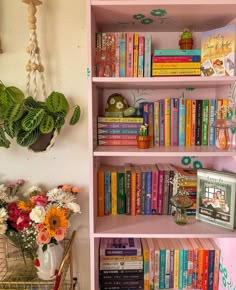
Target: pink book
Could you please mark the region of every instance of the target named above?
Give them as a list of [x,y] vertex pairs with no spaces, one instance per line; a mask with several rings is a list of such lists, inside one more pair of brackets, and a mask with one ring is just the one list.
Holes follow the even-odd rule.
[[120,140],[136,140],[136,135],[122,134],[99,134],[98,137],[99,140],[105,139]]
[[101,140],[98,140],[98,145],[105,145],[103,146],[116,145],[114,146],[119,145],[117,146],[122,145],[126,146],[129,145],[135,146],[136,144],[137,146],[137,142],[136,140],[122,139],[113,140],[111,139],[105,139]]
[[157,214],[157,203],[158,187],[159,182],[158,177],[159,179],[158,173],[158,169],[156,165],[155,164],[151,164],[153,165],[150,165],[152,172],[152,188],[151,205],[151,210],[152,214]]
[[199,62],[200,60],[200,56],[192,56],[188,55],[190,56],[153,56],[152,61],[154,63],[173,62]]
[[145,40],[144,36],[139,36],[139,48],[138,65],[138,77],[143,77],[144,75],[144,50]]
[[120,71],[120,34],[121,33],[117,32],[115,34],[115,77],[119,77]]
[[193,146],[195,145],[196,127],[196,100],[192,100],[192,116],[191,121],[192,119],[191,124],[191,145]]
[[171,146],[178,146],[178,123],[179,125],[178,119],[179,101],[179,99],[177,98],[172,98],[171,101]]
[[134,56],[133,52],[134,44],[134,34],[131,32],[127,32],[126,39],[127,43],[126,48],[126,77],[133,77],[133,60]]

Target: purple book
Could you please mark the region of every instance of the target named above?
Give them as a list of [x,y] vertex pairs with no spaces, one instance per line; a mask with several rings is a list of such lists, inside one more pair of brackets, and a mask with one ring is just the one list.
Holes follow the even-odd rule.
[[107,122],[98,122],[98,128],[120,128],[124,129],[131,128],[139,129],[142,124],[143,124],[142,122],[138,123],[117,123],[109,122],[111,123]]

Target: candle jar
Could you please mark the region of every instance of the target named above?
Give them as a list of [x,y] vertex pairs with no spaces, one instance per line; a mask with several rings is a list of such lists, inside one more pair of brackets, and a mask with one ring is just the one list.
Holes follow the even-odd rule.
[[187,217],[187,213],[186,209],[192,206],[193,205],[193,201],[185,194],[181,194],[180,192],[177,192],[177,194],[170,198],[170,202],[176,209],[174,217],[175,219],[175,223],[179,225],[183,225],[187,224],[188,219]]
[[216,121],[212,123],[212,127],[216,128],[216,135],[215,146],[219,149],[224,150],[228,150],[230,147],[231,149],[231,141],[233,141],[230,130],[236,127],[236,123],[233,121],[225,119],[217,119]]

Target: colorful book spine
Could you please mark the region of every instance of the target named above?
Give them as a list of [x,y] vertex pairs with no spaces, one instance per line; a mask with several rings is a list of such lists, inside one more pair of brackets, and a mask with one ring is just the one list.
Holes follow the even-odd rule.
[[158,170],[156,166],[156,165],[152,164],[154,165],[149,165],[151,166],[152,174],[152,188],[151,205],[151,210],[152,214],[157,214],[157,203],[158,187]]
[[[101,139],[103,140],[98,140],[98,145],[103,146],[135,146],[137,145],[137,141],[136,140],[128,139]],[[135,134],[134,136],[136,136]]]
[[131,215],[131,165],[129,164],[124,164],[125,176],[125,197],[126,213],[127,215]]
[[159,139],[160,137],[160,146],[164,146],[165,144],[165,106],[164,99],[160,99],[162,100],[159,100],[159,126],[160,124],[159,128],[160,136]]
[[134,61],[133,70],[133,76],[136,77],[138,76],[138,63],[139,47],[139,36],[138,32],[134,32],[134,56],[133,63]]
[[117,215],[117,172],[115,168],[116,167],[111,167],[111,214],[113,215]]
[[170,250],[168,246],[166,248],[166,254],[165,269],[165,288],[168,289],[170,288]]
[[196,145],[200,146],[202,141],[202,114],[203,100],[198,99],[197,101],[196,99],[196,126],[195,141],[195,145]]
[[201,50],[186,50],[170,49],[163,49],[159,50],[158,49],[154,50],[154,56],[197,56],[195,55],[200,56],[201,54]]
[[175,248],[174,251],[174,288],[177,289],[179,288],[179,261],[180,249]]
[[179,111],[179,99],[177,98],[171,98],[171,146],[178,146],[179,142],[178,140],[179,122],[179,115],[178,117]]
[[154,68],[152,70],[152,76],[182,76],[197,75],[195,76],[200,75],[201,71],[200,68],[168,68],[164,69]]
[[102,122],[115,123],[113,122],[130,123],[143,123],[143,118],[139,117],[121,117],[123,118],[115,117],[98,117],[97,120],[98,123]]
[[164,170],[161,164],[156,164],[156,165],[158,169],[159,175],[158,186],[157,204],[157,214],[161,215],[162,214],[163,202],[164,183]]
[[151,44],[152,40],[151,35],[147,34],[145,36],[144,59],[144,77],[151,77]]
[[186,137],[186,142],[185,140],[186,146],[191,146],[191,136],[192,130],[191,126],[192,122],[192,100],[190,99],[186,99],[186,127],[185,125],[186,129],[186,133],[185,131]]
[[121,123],[105,122],[98,122],[98,128],[119,128],[123,129],[134,128],[139,129],[142,124],[141,122],[139,123]]
[[159,288],[159,276],[160,260],[160,249],[158,244],[157,239],[154,238],[153,240],[154,244],[154,274],[154,290],[160,289]]
[[148,290],[150,289],[149,286],[149,250],[148,246],[147,239],[143,238],[141,238],[143,250],[143,263],[144,279],[144,290]]
[[108,139],[113,140],[136,140],[136,135],[122,134],[99,134],[98,137],[99,140],[105,139],[108,140]]
[[139,36],[139,47],[138,64],[138,77],[143,77],[144,75],[144,54],[145,40],[144,36]]
[[200,62],[201,60],[200,55],[195,55],[191,56],[191,55],[184,56],[180,56],[176,55],[177,56],[153,56],[152,61],[154,63],[161,63],[165,62],[170,63],[188,62]]
[[152,213],[151,207],[152,189],[152,173],[151,169],[149,165],[145,165],[145,192],[144,209],[144,214],[147,215],[151,215]]
[[130,128],[126,129],[110,129],[106,128],[108,129],[98,129],[98,134],[131,134],[138,135],[139,133],[139,129],[128,129]]
[[104,169],[103,171],[101,167],[98,170],[98,187],[98,215],[99,217],[104,216],[104,210],[105,200],[104,202],[105,197],[105,193],[104,188],[105,188],[104,183]]
[[136,214],[139,215],[141,214],[141,170],[139,166],[135,166],[136,178]]
[[210,99],[209,110],[209,117],[210,121],[209,128],[210,126],[209,133],[209,146],[215,146],[216,130],[213,126],[211,126],[214,121],[215,121],[216,115],[215,116],[216,110],[216,99]]
[[202,145],[208,146],[208,137],[209,121],[209,101],[208,99],[204,99],[203,101],[202,122]]
[[220,265],[220,250],[214,241],[215,240],[210,239],[210,243],[211,243],[215,251],[214,268],[213,286],[213,290],[218,290],[219,288],[219,281]]
[[187,287],[188,289],[192,289],[193,287],[193,272],[194,256],[194,250],[191,246],[189,249],[188,247],[188,263],[187,280]]
[[207,286],[207,290],[213,290],[213,285],[215,269],[214,267],[215,257],[215,250],[211,249],[209,249],[209,254],[208,271],[208,277]]
[[125,214],[125,174],[123,166],[119,166],[118,168],[117,166],[117,213],[120,214]]
[[169,183],[170,175],[170,169],[166,163],[161,164],[161,165],[164,171],[164,186],[163,191],[162,206],[162,210],[161,214],[166,215],[168,214],[169,196],[169,187],[170,181]]
[[209,251],[208,249],[204,249],[203,261],[203,265],[202,280],[202,289],[204,290],[208,290],[208,274],[209,258]]
[[166,147],[169,147],[171,144],[171,103],[170,98],[165,98],[164,101],[164,119],[165,117],[164,126],[164,141],[165,139],[164,143]]
[[134,55],[133,55],[134,37],[133,32],[127,32],[126,37],[127,44],[126,47],[126,77],[133,77],[133,61]]
[[196,100],[192,100],[192,107],[191,112],[192,110],[191,125],[191,146],[195,146],[195,142],[196,130]]
[[148,136],[150,136],[151,143],[151,147],[154,143],[154,102],[148,102]]
[[120,77],[125,77],[126,75],[126,33],[122,32],[120,34],[120,60],[119,58],[120,71],[119,73]]
[[[101,32],[97,32],[95,35],[96,51],[96,55],[99,55],[99,58],[102,52],[102,34]],[[96,64],[95,69],[95,75],[98,77],[103,77],[104,75],[104,71],[103,71],[101,66],[98,64]]]
[[203,277],[203,273],[204,269],[203,271],[204,263],[204,249],[200,248],[199,250],[198,248],[198,259],[197,274],[198,272],[197,279],[197,288],[202,289]]
[[141,205],[140,203],[141,209],[141,215],[145,215],[145,200],[146,196],[145,198],[146,192],[146,170],[144,165],[140,165],[141,173]]
[[186,135],[185,133],[186,121],[185,117],[186,111],[186,102],[184,97],[180,97],[179,102],[179,146],[185,146]]
[[184,285],[184,249],[182,248],[180,249],[179,258],[179,289],[183,289]]
[[174,249],[170,249],[170,273],[169,282],[169,286],[170,288],[174,288]]
[[152,239],[151,238],[147,238],[149,239],[146,239],[148,244],[149,252],[149,289],[154,289],[154,266],[155,260],[154,262],[155,255],[154,244]]
[[105,203],[104,214],[106,215],[110,215],[111,213],[111,177],[109,168],[106,168],[104,175],[105,181],[104,185],[105,189],[104,188],[105,194],[104,199],[105,197]]
[[183,251],[183,288],[187,288],[188,278],[188,249],[184,248]]
[[140,113],[143,119],[143,123],[148,125],[149,121],[149,102],[143,101],[145,102],[141,102],[140,101],[139,106]]
[[119,77],[120,75],[120,34],[119,32],[115,32],[115,77]]
[[160,136],[159,123],[159,101],[155,101],[154,104],[154,145],[158,146],[160,145],[160,141],[159,134]]
[[153,63],[152,68],[155,69],[165,69],[182,68],[200,68],[200,62],[174,62],[162,62],[160,63]]
[[160,271],[159,284],[159,288],[161,289],[165,289],[165,277],[166,261],[166,249],[164,248],[160,248]]
[[134,167],[132,165],[131,170],[131,214],[132,216],[136,215],[136,171]]

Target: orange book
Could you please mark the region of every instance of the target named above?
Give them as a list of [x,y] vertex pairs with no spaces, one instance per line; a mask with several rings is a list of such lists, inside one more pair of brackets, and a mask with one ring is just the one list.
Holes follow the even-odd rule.
[[138,77],[138,56],[139,52],[138,51],[139,47],[138,43],[139,45],[139,36],[138,32],[134,32],[134,47],[133,54],[134,52],[133,61],[134,65],[133,66],[133,77]]
[[104,186],[105,188],[104,175],[104,170],[101,166],[98,170],[98,177],[97,181],[98,185],[98,216],[104,216],[105,206],[104,202],[105,198],[105,193]]
[[[219,112],[219,111],[223,104],[223,99],[217,99],[216,106],[216,111]],[[221,119],[222,118],[222,114],[220,113],[217,113],[216,115],[216,119]],[[217,127],[216,130],[216,138],[218,135],[219,130]]]
[[131,215],[136,215],[136,172],[134,167],[131,167]]
[[117,213],[117,171],[115,167],[116,166],[111,166],[110,171],[111,171],[110,175],[111,173],[111,213],[112,215],[116,215]]
[[191,126],[192,120],[192,101],[191,99],[187,99],[186,102],[186,133],[185,131],[186,137],[186,146],[191,146],[191,136],[192,130]]
[[166,147],[169,147],[171,144],[171,111],[171,105],[170,98],[165,98],[164,101],[164,119],[165,117],[164,126],[164,133],[165,143],[164,143]]
[[204,241],[207,239],[200,239],[201,245],[202,243],[203,251],[203,263],[202,280],[202,290],[208,290],[208,276],[209,270],[208,272],[209,258],[209,250],[206,242]]
[[199,244],[198,255],[198,263],[197,270],[198,268],[197,274],[198,272],[197,283],[197,288],[202,289],[202,288],[204,284],[206,265],[207,252],[202,245],[200,241],[200,239],[197,239],[200,245]]
[[[228,99],[224,99],[222,100],[222,104],[224,107],[228,107],[229,103],[229,100]],[[225,116],[222,115],[222,117],[223,119],[228,117],[226,116],[228,115],[223,115]]]
[[192,114],[191,119],[191,145],[194,146],[195,144],[196,128],[196,100],[192,100],[191,113]]

